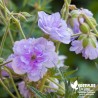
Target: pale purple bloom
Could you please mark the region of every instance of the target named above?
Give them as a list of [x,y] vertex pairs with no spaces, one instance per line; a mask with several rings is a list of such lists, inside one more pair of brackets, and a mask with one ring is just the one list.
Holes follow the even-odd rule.
[[19,83],[18,84],[18,88],[20,92],[21,95],[25,98],[31,98],[31,94],[29,90],[26,86],[26,85],[24,81],[23,81]]
[[[5,62],[11,61],[14,57],[14,55],[12,53]],[[2,76],[9,76],[9,75],[6,71],[2,70]],[[6,66],[10,69],[12,69],[12,63],[11,62],[5,65]]]
[[70,42],[71,36],[71,32],[67,26],[66,22],[64,21],[66,20],[61,19],[60,13],[57,13],[59,12],[49,15],[42,11],[40,11],[39,13],[38,11],[39,20],[38,21],[38,25],[41,30],[46,34],[50,36],[50,38],[51,38],[58,41],[62,42],[66,44],[69,44]]
[[84,46],[83,48],[82,41],[78,40],[74,40],[72,43],[72,46],[70,47],[70,51],[75,51],[76,54],[82,53],[82,56],[86,58],[84,59],[88,59],[92,60],[97,58],[98,56],[98,43],[96,43],[96,49],[92,44],[88,44],[85,49]]
[[84,18],[79,18],[78,20],[78,16],[81,14],[84,14],[91,18],[92,16],[93,18],[93,16],[92,12],[87,9],[77,9],[79,10],[74,10],[70,12],[72,16],[71,17],[68,21],[68,26],[72,29],[75,34],[77,33],[81,33],[79,26],[80,26],[79,20],[82,24],[84,22]]
[[12,67],[15,73],[20,74],[27,74],[27,75],[29,79],[29,81],[37,81],[42,78],[43,78],[43,77],[47,71],[47,68],[51,68],[56,66],[58,62],[58,57],[56,52],[55,51],[55,47],[53,43],[54,42],[49,41],[44,38],[33,39],[29,38],[30,39],[24,39],[20,41],[15,42],[13,49],[15,57],[14,58],[12,63]]
[[49,93],[52,92],[58,92],[56,91],[60,88],[54,83],[60,84],[59,83],[59,82],[56,78],[52,78],[55,83],[51,82],[52,81],[48,80],[49,84],[50,89],[49,87],[47,90]]
[[92,12],[87,9],[81,9],[81,11],[80,9],[81,13],[83,13],[89,17],[93,17],[93,16]]
[[73,40],[75,41],[72,41],[71,45],[73,46],[70,47],[70,51],[75,51],[76,55],[77,54],[81,53],[83,49],[82,42],[83,41],[78,40]]
[[85,52],[83,49],[82,56],[85,57],[85,59],[89,59],[88,58],[91,60],[96,59],[98,56],[98,42],[96,45],[96,48],[90,45],[89,45],[85,48]]

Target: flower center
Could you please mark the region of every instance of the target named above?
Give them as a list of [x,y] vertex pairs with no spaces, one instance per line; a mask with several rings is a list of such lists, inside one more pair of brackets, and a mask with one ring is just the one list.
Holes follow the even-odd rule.
[[37,59],[36,58],[36,55],[34,55],[30,58],[33,60]]

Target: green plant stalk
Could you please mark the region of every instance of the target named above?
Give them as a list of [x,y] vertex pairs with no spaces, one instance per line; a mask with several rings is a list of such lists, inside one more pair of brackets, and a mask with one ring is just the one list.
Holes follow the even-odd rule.
[[0,18],[2,19],[1,23],[4,24],[6,24],[5,18],[0,10]]
[[71,2],[71,0],[68,0],[69,5]]
[[1,44],[0,57],[2,54],[2,53],[4,45],[8,32],[9,24],[6,29],[6,31],[3,36]]
[[96,28],[91,21],[86,15],[82,14],[82,15],[86,20],[90,27],[91,28],[92,28],[95,33],[98,34],[98,32]]
[[66,5],[65,2],[61,10],[61,15],[64,20],[66,9]]
[[18,98],[22,98],[21,97],[17,89],[13,79],[12,75],[9,70],[8,70],[5,66],[3,70],[7,71],[9,73],[11,80],[11,81],[16,92]]
[[69,6],[71,2],[71,0],[67,1],[69,0],[64,0],[66,6],[66,10],[65,17],[64,19],[67,20],[68,19],[69,11]]
[[3,0],[2,1],[4,8],[5,17],[7,18],[6,8],[5,3],[5,1]]
[[0,82],[1,84],[9,94],[12,98],[16,98],[10,91],[6,86],[0,78]]
[[[7,20],[7,15],[6,8],[4,0],[2,0],[4,7],[4,11],[6,20]],[[11,33],[9,31],[9,35],[11,39],[12,45],[14,42],[14,41]],[[5,24],[7,25],[9,24],[6,24],[6,21],[5,20],[3,16],[2,16],[4,21],[5,21]]]
[[54,51],[58,52],[60,46],[60,42],[58,42],[60,41],[56,42],[56,50]]
[[46,76],[42,79],[40,89],[38,89],[42,92],[44,88],[44,85],[46,81],[47,77]]
[[[20,24],[19,20],[18,20],[12,15],[9,10],[5,7],[6,11],[9,15],[11,15],[12,19],[16,22],[17,25],[20,30],[21,34],[25,40],[26,38],[22,29]],[[1,2],[0,6],[3,10],[4,8],[2,4],[2,2]]]
[[14,43],[14,40],[11,32],[10,31],[9,29],[8,31],[9,35],[13,46]]
[[13,61],[11,60],[2,64],[0,64],[0,67],[9,63]]
[[13,15],[12,17],[15,22],[17,26],[20,30],[21,34],[22,35],[25,40],[26,38],[26,37],[23,31],[20,23],[18,19],[16,19]]

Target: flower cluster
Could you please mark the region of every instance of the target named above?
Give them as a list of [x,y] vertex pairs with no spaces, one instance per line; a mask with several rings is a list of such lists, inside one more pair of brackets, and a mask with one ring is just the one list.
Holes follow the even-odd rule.
[[70,51],[75,51],[76,54],[82,53],[82,56],[86,58],[84,59],[88,59],[92,60],[97,58],[98,56],[98,43],[96,43],[96,48],[91,44],[90,43],[84,48],[82,44],[82,41],[78,40],[74,40],[72,43],[72,46],[70,47]]
[[[61,18],[59,13],[54,13],[55,14],[49,15],[42,11],[41,11],[38,13],[38,16],[39,16],[38,25],[45,34],[47,35],[49,35],[50,38],[52,38],[53,40],[56,40],[66,44],[70,43],[71,41],[72,40],[72,46],[71,46],[70,51],[75,51],[78,54],[78,53],[82,53],[83,57],[85,57],[85,59],[90,59],[90,60],[96,59],[98,57],[98,55],[97,55],[98,53],[97,53],[97,41],[94,41],[94,43],[96,46],[95,48],[94,45],[90,44],[90,43],[93,43],[93,41],[90,42],[88,41],[87,43],[89,43],[86,45],[86,47],[83,46],[83,43],[84,41],[83,41],[84,39],[83,39],[80,41],[80,40],[77,40],[80,36],[77,36],[77,37],[71,37],[72,34],[81,34],[81,35],[85,33],[86,38],[85,39],[89,38],[89,39],[93,39],[90,37],[89,36],[92,36],[92,32],[90,31],[91,28],[90,27],[88,23],[88,20],[85,19],[85,17],[82,16],[85,15],[92,22],[92,24],[96,26],[96,21],[94,20],[92,12],[86,9],[81,8],[83,9],[73,10],[70,12],[70,15],[68,19],[67,23],[65,22],[66,21]],[[80,44],[78,46],[77,42],[82,44]],[[94,54],[93,54],[93,51],[94,51]],[[94,40],[96,40],[96,38]],[[94,54],[96,54],[95,56]],[[88,34],[89,33],[89,35]],[[80,50],[82,50],[80,51]],[[87,35],[88,35],[88,36]],[[94,38],[94,37],[93,37]],[[73,39],[73,40],[72,39]],[[75,45],[74,45],[75,44]]]
[[[65,76],[61,74],[64,72],[60,72],[59,68],[65,66],[64,63],[65,58],[66,60],[66,56],[61,55],[60,57],[58,53],[57,52],[59,44],[60,43],[67,44],[71,43],[70,51],[74,51],[77,54],[81,53],[84,58],[92,60],[98,58],[98,44],[96,36],[98,37],[98,34],[96,28],[96,22],[93,17],[93,15],[90,10],[84,9],[74,9],[71,11],[69,11],[68,18],[69,19],[63,20],[59,12],[54,13],[50,15],[46,14],[45,12],[41,11],[38,12],[38,25],[39,27],[44,33],[49,38],[44,38],[45,36],[38,38],[32,38],[24,39],[15,42],[13,48],[13,52],[8,58],[6,61],[12,60],[13,61],[5,65],[7,67],[14,71],[15,75],[20,75],[24,77],[25,76],[26,78],[21,81],[23,82],[18,83],[18,87],[21,95],[25,98],[31,98],[31,96],[32,96],[30,91],[27,87],[26,83],[32,83],[36,82],[37,83],[33,86],[41,89],[43,89],[38,86],[42,86],[44,85],[48,88],[43,91],[49,92],[48,93],[60,91],[64,94],[65,92],[65,88],[64,84],[65,85],[63,81],[55,78],[56,75],[60,75]],[[2,72],[2,76],[9,76],[7,72],[3,71]],[[49,71],[53,70],[53,74]],[[56,72],[59,71],[59,74]],[[49,77],[47,80],[46,77]],[[46,82],[47,81],[46,85],[44,82]],[[48,74],[49,72],[49,76]]]
[[86,9],[79,9],[77,10],[72,10],[70,13],[70,14],[68,22],[68,26],[72,29],[74,34],[81,34],[75,37],[74,36],[71,44],[72,46],[70,47],[70,51],[75,51],[76,54],[82,53],[82,56],[86,58],[84,59],[88,59],[92,60],[98,58],[98,44],[96,38],[96,36],[92,33],[95,32],[91,30],[94,29],[90,27],[93,25],[94,28],[96,25],[96,22],[93,17],[93,14],[91,13],[92,12]]
[[79,33],[81,33],[80,27],[80,23],[82,23],[86,20],[82,17],[81,16],[80,18],[81,14],[85,14],[86,15],[90,18],[94,17],[93,16],[93,14],[91,13],[92,12],[86,9],[79,9],[77,10],[72,10],[70,13],[70,15],[68,21],[68,26],[72,29],[74,34]]

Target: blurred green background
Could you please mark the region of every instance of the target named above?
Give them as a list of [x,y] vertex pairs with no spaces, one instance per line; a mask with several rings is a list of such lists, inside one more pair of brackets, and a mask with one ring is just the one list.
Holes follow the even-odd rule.
[[[27,12],[31,14],[32,16],[30,19],[29,17],[27,22],[21,19],[21,22],[23,30],[25,33],[27,37],[37,37],[42,36],[41,30],[38,28],[37,23],[37,11],[39,10],[43,10],[49,13],[60,11],[60,8],[61,10],[63,4],[63,0],[5,0],[7,6],[9,10],[17,13],[18,12]],[[79,80],[77,80],[81,83],[94,83],[98,84],[98,59],[94,60],[95,61],[86,60],[83,58],[82,58],[81,54],[77,55],[73,52],[70,52],[69,49],[70,45],[65,45],[61,44],[60,50],[60,54],[63,54],[67,56],[67,60],[65,62],[66,65],[70,67],[70,70],[77,69],[78,67],[78,71],[70,77],[78,77],[79,75]],[[74,4],[78,7],[80,8],[81,7],[86,8],[90,10],[94,13],[94,16],[98,22],[98,0],[72,0],[72,4]],[[8,37],[4,46],[3,54],[2,56],[6,59],[11,52],[12,54],[12,45],[10,40],[9,37]],[[15,40],[17,40],[21,39],[18,33],[19,31],[13,25],[11,31]],[[0,98],[10,98],[3,88],[1,86],[0,89]],[[4,31],[4,25],[0,24],[0,41],[1,41]],[[96,92],[95,96],[91,97],[92,98],[98,98],[98,92]]]

